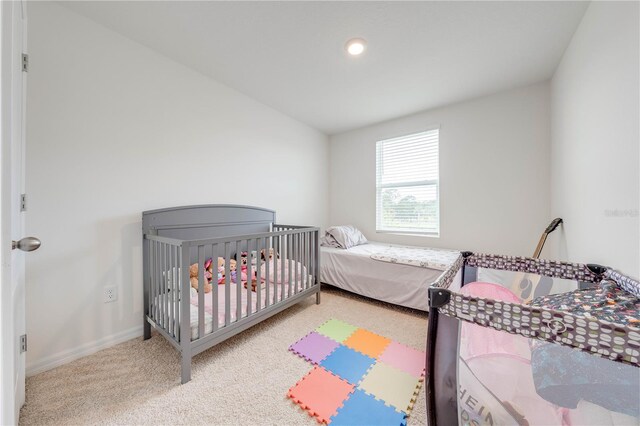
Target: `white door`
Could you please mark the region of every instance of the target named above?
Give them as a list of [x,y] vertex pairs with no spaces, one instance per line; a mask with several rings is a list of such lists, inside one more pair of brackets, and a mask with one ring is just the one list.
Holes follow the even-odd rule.
[[1,197],[0,208],[0,348],[0,423],[7,425],[17,424],[20,408],[25,400],[25,355],[22,349],[21,336],[25,334],[25,252],[39,248],[39,241],[35,239],[22,239],[24,230],[24,221],[21,206],[21,195],[24,191],[24,129],[26,74],[23,70],[23,53],[26,53],[26,3],[19,1],[1,1],[0,6],[0,80],[0,193]]

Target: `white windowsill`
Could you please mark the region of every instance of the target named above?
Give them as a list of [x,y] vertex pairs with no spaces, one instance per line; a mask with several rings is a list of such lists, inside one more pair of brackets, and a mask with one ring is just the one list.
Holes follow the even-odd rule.
[[387,234],[396,235],[409,236],[420,237],[437,238],[441,237],[439,233],[423,233],[408,231],[404,232],[400,231],[394,231],[376,230],[377,235],[378,234]]

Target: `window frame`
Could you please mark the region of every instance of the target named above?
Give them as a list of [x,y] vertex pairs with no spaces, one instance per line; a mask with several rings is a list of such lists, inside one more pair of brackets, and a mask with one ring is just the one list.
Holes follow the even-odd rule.
[[[439,238],[441,233],[440,206],[440,127],[438,126],[393,137],[386,138],[376,141],[376,161],[375,165],[376,205],[375,217],[376,223],[376,233],[383,234],[387,234],[410,235],[424,237]],[[381,144],[397,139],[414,137],[423,133],[433,132],[437,130],[437,153],[436,157],[437,171],[437,179],[430,179],[418,181],[407,181],[399,183],[392,183],[382,184],[380,181],[382,176],[377,172],[382,159],[382,150],[379,148]],[[436,231],[425,231],[417,229],[399,229],[385,227],[380,216],[382,211],[382,190],[390,188],[400,188],[423,187],[426,186],[435,186],[436,202]]]

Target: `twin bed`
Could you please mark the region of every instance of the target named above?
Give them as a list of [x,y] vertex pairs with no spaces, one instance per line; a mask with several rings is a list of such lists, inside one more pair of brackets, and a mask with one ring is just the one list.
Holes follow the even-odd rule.
[[[406,252],[406,247],[377,242],[370,242],[347,249],[320,246],[321,256],[320,281],[324,283],[367,297],[419,310],[428,311],[428,289],[448,272],[459,256],[459,252],[418,248],[411,248],[411,252]],[[408,259],[417,259],[421,256],[412,251],[419,250],[423,256],[434,260],[430,262],[424,261],[414,264]],[[450,278],[455,282],[461,281],[454,276]]]

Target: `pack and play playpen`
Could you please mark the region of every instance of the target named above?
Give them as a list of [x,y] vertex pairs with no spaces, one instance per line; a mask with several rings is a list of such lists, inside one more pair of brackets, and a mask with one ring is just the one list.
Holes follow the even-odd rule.
[[444,281],[429,289],[430,313],[427,346],[427,408],[429,425],[623,425],[640,424],[640,283],[607,267],[520,257],[464,253],[461,260],[461,289],[454,292],[449,289],[451,281]]

